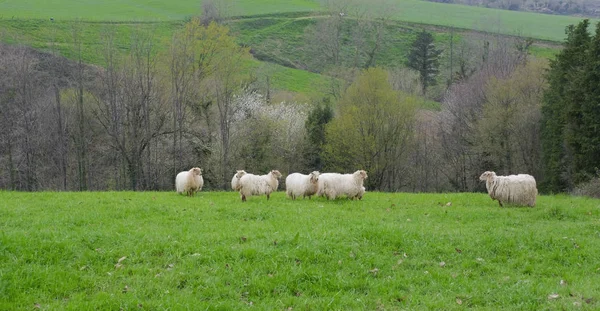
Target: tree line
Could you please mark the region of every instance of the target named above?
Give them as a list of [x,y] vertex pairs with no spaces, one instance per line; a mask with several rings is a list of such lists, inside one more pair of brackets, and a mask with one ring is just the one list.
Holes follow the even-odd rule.
[[[564,49],[550,65],[529,55],[526,40],[490,34],[465,37],[452,50],[450,79],[438,77],[438,56],[448,58],[447,52],[435,47],[432,35],[417,34],[411,54],[422,48],[431,53],[420,58],[428,69],[421,72],[405,67],[389,68],[349,65],[332,56],[328,72],[345,72],[334,76],[326,96],[303,101],[272,101],[269,92],[246,61],[251,57],[249,48],[238,45],[226,26],[201,19],[193,19],[172,36],[167,48],[159,52],[152,32],[139,29],[134,31],[125,54],[116,42],[114,31],[109,26],[99,39],[103,60],[101,68],[83,63],[81,25],[73,23],[72,40],[76,57],[70,60],[51,53],[42,53],[22,46],[0,45],[0,188],[20,190],[172,190],[175,174],[195,166],[202,167],[207,189],[227,189],[229,181],[237,169],[259,173],[278,168],[284,174],[314,170],[348,172],[363,168],[369,173],[366,189],[388,191],[476,191],[484,188],[477,178],[483,171],[494,170],[499,174],[528,173],[537,177],[545,191],[569,191],[593,178],[596,166],[594,88],[597,36],[585,38],[582,25],[571,27]],[[445,80],[440,110],[423,108],[427,87],[441,80]],[[573,71],[573,64],[587,64],[578,71]]]

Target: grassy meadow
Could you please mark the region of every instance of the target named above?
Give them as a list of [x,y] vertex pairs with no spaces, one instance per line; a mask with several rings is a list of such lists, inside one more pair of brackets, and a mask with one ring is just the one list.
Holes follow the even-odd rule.
[[[550,15],[439,3],[417,0],[394,0],[375,2],[392,15],[393,19],[413,23],[438,25],[515,35],[521,35],[544,40],[561,41],[565,38],[564,28],[570,24],[576,24],[582,19],[577,17]],[[0,19],[39,19],[46,20],[52,17],[58,20],[67,20],[80,19],[94,21],[178,21],[200,14],[201,1],[197,0],[155,1],[141,0],[120,1],[112,0],[88,0],[75,2],[66,0],[52,1],[26,0],[0,0]],[[228,14],[235,16],[246,16],[298,12],[319,12],[322,8],[317,0],[235,0],[228,9]],[[373,9],[373,1],[362,0],[357,2]]]
[[[95,21],[150,21],[183,20],[191,16],[200,15],[202,0],[180,0],[168,1],[146,0],[130,0],[126,1],[112,0],[89,0],[75,1],[63,0],[51,1],[29,0],[5,0],[0,2],[0,17],[4,19],[18,18],[35,19],[48,19],[52,17],[58,20],[64,19],[68,20],[79,19]],[[227,8],[227,14],[236,15],[256,15],[260,14],[314,11],[320,8],[318,1],[312,0],[232,0]]]
[[562,309],[597,310],[600,306],[600,260],[600,200],[567,196],[540,196],[536,208],[501,208],[486,195],[479,193],[431,194],[367,193],[362,201],[314,199],[291,201],[278,191],[268,202],[265,197],[252,197],[244,205],[235,192],[202,192],[193,197],[180,196],[172,192],[95,192],[73,193],[49,192],[32,193],[0,192],[0,310],[244,310],[458,310],[466,308],[481,310],[549,310]]

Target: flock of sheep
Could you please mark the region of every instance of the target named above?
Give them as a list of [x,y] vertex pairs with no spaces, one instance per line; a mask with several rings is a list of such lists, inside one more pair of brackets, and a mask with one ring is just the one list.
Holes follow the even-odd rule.
[[[294,200],[300,196],[310,198],[314,195],[324,196],[331,200],[341,196],[345,196],[350,199],[362,199],[365,192],[364,181],[368,177],[366,171],[359,170],[351,174],[327,173],[321,174],[316,170],[307,175],[296,173],[289,174],[286,179],[286,192],[288,197]],[[246,201],[248,196],[259,195],[266,195],[267,199],[270,199],[270,194],[278,189],[280,179],[283,175],[277,170],[273,170],[265,175],[256,175],[248,173],[243,170],[238,170],[231,179],[231,188],[239,192],[242,201]],[[175,183],[177,193],[185,193],[189,196],[193,196],[198,191],[202,189],[204,183],[201,168],[195,167],[187,171],[180,172],[176,177]]]
[[[293,200],[301,196],[310,198],[314,195],[324,196],[328,199],[334,199],[341,196],[345,196],[350,199],[362,199],[365,192],[364,181],[368,177],[365,170],[358,170],[351,174],[329,173],[321,173],[314,171],[307,175],[296,173],[289,174],[286,179],[286,195]],[[528,206],[534,207],[538,193],[535,178],[527,174],[523,174],[504,176],[498,176],[492,171],[486,171],[478,179],[485,181],[488,193],[491,198],[498,201],[501,207],[505,204]],[[277,170],[273,170],[265,175],[256,175],[248,173],[243,170],[238,170],[231,179],[231,188],[239,193],[242,201],[246,201],[248,196],[259,195],[265,195],[269,199],[271,193],[277,190],[282,174]],[[187,171],[180,172],[176,177],[175,183],[177,193],[185,193],[189,196],[193,196],[196,192],[201,190],[204,185],[201,168],[195,167]]]

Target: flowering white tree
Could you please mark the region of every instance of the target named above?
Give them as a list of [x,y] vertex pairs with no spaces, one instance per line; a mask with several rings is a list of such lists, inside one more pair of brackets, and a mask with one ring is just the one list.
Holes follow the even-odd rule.
[[305,133],[304,125],[307,117],[308,108],[306,104],[290,102],[282,102],[275,104],[267,104],[263,96],[256,92],[249,91],[234,97],[234,105],[235,112],[232,119],[232,163],[238,167],[231,167],[231,171],[241,168],[257,172],[275,169],[286,171],[302,169],[299,166]]

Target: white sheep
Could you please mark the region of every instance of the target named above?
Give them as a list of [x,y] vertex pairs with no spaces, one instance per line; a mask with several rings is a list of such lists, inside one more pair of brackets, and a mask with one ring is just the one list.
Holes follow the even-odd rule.
[[183,171],[177,174],[175,181],[176,187],[176,191],[180,194],[185,193],[189,196],[193,196],[196,192],[201,190],[203,186],[203,180],[201,168],[195,167],[187,171]]
[[286,181],[286,195],[294,200],[299,196],[306,197],[310,199],[312,195],[316,194],[318,189],[318,182],[320,173],[318,171],[314,171],[307,175],[304,175],[300,173],[293,173],[287,176]]
[[247,173],[243,170],[237,170],[236,174],[232,177],[231,186],[232,190],[237,191],[239,191],[239,180],[242,176],[246,174]]
[[503,207],[503,203],[534,207],[536,202],[536,197],[538,193],[534,176],[523,174],[504,176],[497,176],[495,172],[491,171],[486,171],[478,178],[482,181],[486,181],[486,188],[490,197],[494,200],[498,200],[500,206]]
[[283,175],[277,170],[271,170],[268,174],[264,175],[256,175],[247,173],[240,178],[239,183],[239,192],[241,196],[242,201],[246,201],[247,197],[254,195],[259,195],[266,194],[268,201],[271,193],[277,190],[279,184],[278,179]]
[[337,177],[342,175],[339,173],[321,173],[319,176],[318,185],[318,189],[316,195],[322,197],[326,196],[325,195],[324,190],[324,185],[325,181],[332,180],[336,179]]
[[366,171],[362,170],[358,170],[352,174],[326,173],[320,175],[319,182],[319,187],[318,194],[326,196],[329,199],[334,199],[339,196],[344,195],[350,199],[354,199],[356,198],[361,199],[366,189],[363,187],[364,181],[368,177]]

